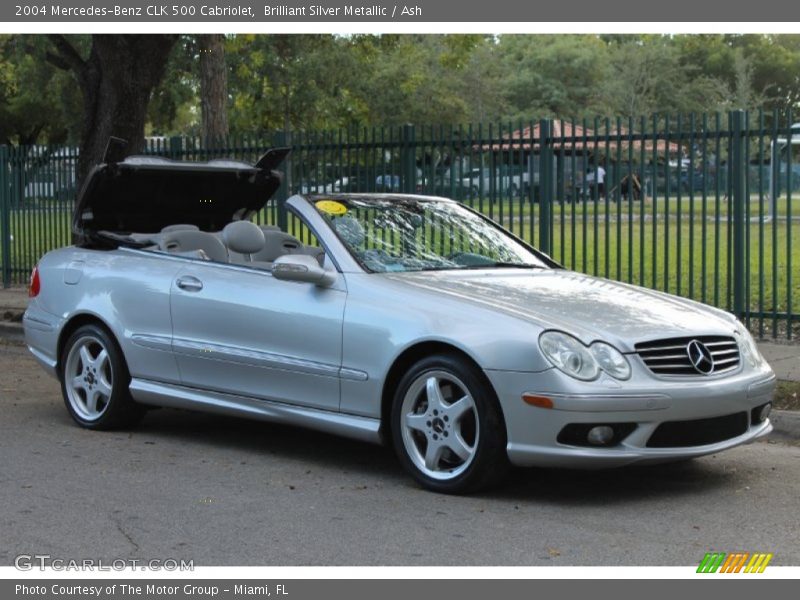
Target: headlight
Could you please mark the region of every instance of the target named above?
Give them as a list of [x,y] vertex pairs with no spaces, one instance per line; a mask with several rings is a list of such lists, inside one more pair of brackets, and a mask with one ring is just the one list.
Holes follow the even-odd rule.
[[756,368],[762,364],[763,360],[756,343],[750,333],[741,325],[735,330],[736,337],[740,351],[743,357],[751,367]]
[[625,356],[620,353],[615,347],[603,342],[595,342],[589,348],[592,355],[602,370],[617,379],[626,380],[631,376],[631,368],[629,363]]
[[554,331],[547,331],[540,336],[539,341],[540,348],[546,357],[559,369],[568,375],[581,380],[589,381],[597,378],[599,374],[599,367],[593,356],[583,344],[573,337],[566,334]]
[[565,333],[554,331],[547,331],[540,335],[539,342],[541,350],[551,363],[566,374],[577,379],[588,381],[596,379],[602,370],[615,378],[622,380],[628,379],[631,374],[631,368],[625,356],[612,346],[603,342],[595,342],[588,348],[575,338]]

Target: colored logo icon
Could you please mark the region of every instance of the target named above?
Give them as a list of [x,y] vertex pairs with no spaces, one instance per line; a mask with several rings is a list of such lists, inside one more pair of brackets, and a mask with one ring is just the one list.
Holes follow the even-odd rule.
[[697,569],[696,573],[763,573],[769,563],[773,557],[773,553],[733,553],[711,552],[705,554]]

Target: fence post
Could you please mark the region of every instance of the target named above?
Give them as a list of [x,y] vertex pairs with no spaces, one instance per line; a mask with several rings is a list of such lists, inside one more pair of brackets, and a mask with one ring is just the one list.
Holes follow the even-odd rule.
[[173,136],[169,138],[169,146],[168,150],[169,154],[169,158],[171,158],[175,160],[179,160],[183,158],[183,141],[182,137],[178,136]]
[[554,185],[553,174],[552,124],[552,120],[540,120],[539,134],[540,158],[539,203],[540,207],[539,216],[539,236],[538,249],[547,254],[551,253],[551,209]]
[[416,156],[415,129],[413,125],[407,124],[402,127],[401,159],[402,171],[402,192],[411,194],[416,193]]
[[744,316],[746,301],[745,295],[746,285],[745,279],[746,267],[746,204],[747,200],[745,184],[744,145],[748,142],[745,138],[745,111],[738,110],[731,113],[732,135],[732,154],[731,158],[732,190],[731,198],[733,213],[732,225],[733,261],[733,311],[740,318]]
[[2,278],[3,288],[9,288],[11,277],[10,210],[10,182],[9,155],[9,147],[6,145],[0,145],[0,242],[2,249]]
[[[290,175],[291,165],[291,154],[279,169],[283,172],[283,177],[281,181],[280,187],[277,192],[277,224],[283,232],[288,232],[288,212],[284,203],[288,199],[287,188],[287,179]],[[273,135],[272,142],[272,147],[287,147],[289,140],[286,131],[275,131]]]

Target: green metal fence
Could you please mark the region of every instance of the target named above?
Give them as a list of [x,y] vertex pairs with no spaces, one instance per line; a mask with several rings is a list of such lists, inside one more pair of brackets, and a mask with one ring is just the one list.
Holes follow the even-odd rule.
[[[210,149],[196,138],[149,139],[145,153],[189,160],[229,157],[252,162],[268,147],[286,145],[292,147],[279,197],[257,219],[279,224],[299,236],[309,235],[281,209],[280,201],[294,193],[377,192],[423,193],[451,197],[483,212],[572,269],[685,296],[735,312],[760,336],[792,338],[800,334],[799,246],[792,241],[800,235],[800,219],[794,201],[800,194],[800,125],[793,129],[791,113],[730,113],[673,117],[655,116],[638,119],[547,120],[454,127],[402,127],[320,132],[281,132],[265,136],[240,136]],[[77,150],[66,147],[0,147],[0,255],[4,285],[24,283],[37,259],[46,251],[70,243],[69,221],[74,200]]]

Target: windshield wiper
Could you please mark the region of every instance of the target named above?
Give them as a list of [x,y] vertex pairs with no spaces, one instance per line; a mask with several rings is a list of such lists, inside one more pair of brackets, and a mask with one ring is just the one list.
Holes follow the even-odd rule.
[[526,263],[518,263],[497,261],[499,262],[493,262],[482,264],[467,265],[458,268],[465,269],[475,269],[498,268],[509,268],[532,269],[547,269],[548,267],[542,265]]

